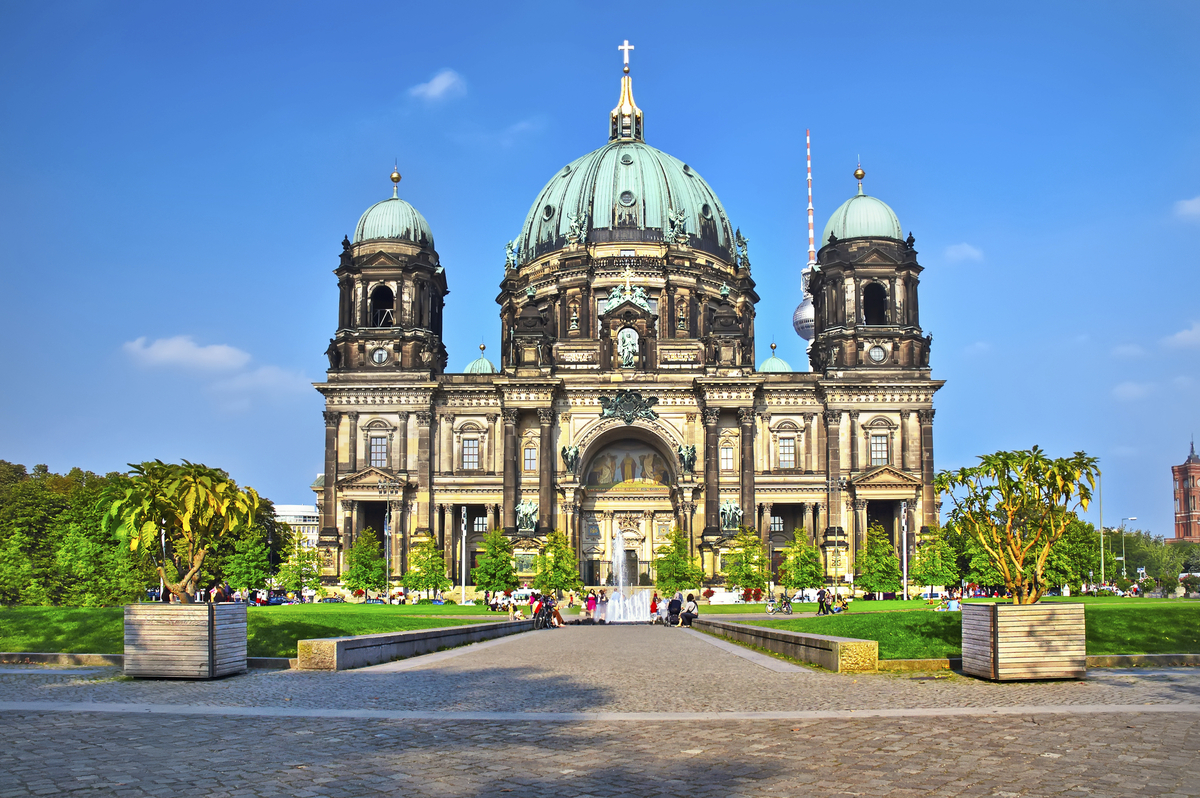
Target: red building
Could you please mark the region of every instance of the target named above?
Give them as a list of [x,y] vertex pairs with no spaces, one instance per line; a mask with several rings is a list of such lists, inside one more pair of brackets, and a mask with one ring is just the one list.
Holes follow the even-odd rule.
[[1196,455],[1194,441],[1191,446],[1190,454],[1183,464],[1172,467],[1175,517],[1175,539],[1200,542],[1200,456]]

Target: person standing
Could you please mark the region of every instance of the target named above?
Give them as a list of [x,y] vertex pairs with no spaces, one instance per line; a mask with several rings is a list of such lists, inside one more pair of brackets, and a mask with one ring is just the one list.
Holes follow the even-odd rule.
[[818,610],[817,615],[819,616],[827,614],[827,601],[828,591],[822,586],[817,593]]

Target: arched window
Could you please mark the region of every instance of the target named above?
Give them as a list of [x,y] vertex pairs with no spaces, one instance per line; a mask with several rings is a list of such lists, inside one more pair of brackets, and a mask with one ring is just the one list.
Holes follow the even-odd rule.
[[386,286],[380,286],[372,291],[370,300],[372,327],[389,327],[394,325],[394,294],[391,289]]
[[883,286],[877,283],[872,283],[863,290],[863,316],[865,325],[887,325],[887,293]]

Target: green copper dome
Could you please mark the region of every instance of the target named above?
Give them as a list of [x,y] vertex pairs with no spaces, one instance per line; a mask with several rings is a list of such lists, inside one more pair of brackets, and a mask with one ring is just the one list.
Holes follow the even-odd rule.
[[468,374],[494,374],[499,372],[494,364],[483,355],[486,346],[480,344],[480,356],[467,365],[463,373]]
[[394,196],[373,205],[364,212],[357,225],[352,242],[356,244],[367,241],[383,239],[407,241],[423,247],[433,248],[434,244],[432,233],[426,220],[414,207],[404,200]]
[[825,227],[819,246],[827,245],[831,233],[840,239],[866,237],[887,238],[900,240],[904,238],[896,215],[888,205],[879,199],[865,194],[860,183],[858,194],[845,202],[834,212]]
[[794,371],[787,362],[774,355],[775,344],[772,344],[772,355],[768,358],[759,366],[758,371],[766,373],[790,373]]
[[618,139],[566,165],[545,185],[532,206],[522,227],[519,258],[522,263],[566,246],[572,241],[579,243],[661,243],[674,239],[726,259],[732,259],[733,231],[723,206],[705,180],[691,166],[637,139]]

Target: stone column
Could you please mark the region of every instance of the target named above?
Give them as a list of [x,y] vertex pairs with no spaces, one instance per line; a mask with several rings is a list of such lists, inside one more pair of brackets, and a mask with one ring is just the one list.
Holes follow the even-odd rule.
[[497,472],[497,456],[498,448],[496,442],[498,438],[498,434],[496,424],[498,418],[498,414],[489,414],[486,416],[488,427],[486,438],[486,445],[487,449],[486,453],[481,452],[481,465],[487,474],[492,475]]
[[819,541],[818,526],[817,506],[815,502],[810,502],[805,505],[805,511],[806,520],[805,524],[810,540],[814,542]]
[[814,428],[813,422],[815,414],[811,413],[805,413],[803,417],[805,422],[803,462],[803,466],[805,474],[812,474],[814,469],[815,451]]
[[398,423],[399,433],[397,447],[397,453],[398,471],[408,472],[408,442],[409,436],[408,432],[409,412],[402,411],[398,415]]
[[388,575],[389,579],[393,576],[400,575],[403,571],[401,565],[401,542],[404,537],[403,512],[403,505],[402,501],[389,500],[388,505],[391,521],[389,529],[390,533],[390,540],[385,540],[385,545],[389,550],[389,557],[390,569]]
[[829,510],[825,523],[826,527],[843,527],[841,508],[842,499],[839,481],[841,477],[840,454],[840,427],[842,410],[827,410],[824,412],[827,472],[827,506]]
[[453,574],[452,565],[452,533],[448,530],[446,525],[447,505],[438,503],[436,506],[437,511],[436,534],[437,543],[443,548],[443,554],[444,564],[448,573]]
[[345,559],[346,555],[353,544],[354,530],[354,502],[342,499],[339,503],[342,512],[341,525],[342,529],[341,536],[340,556],[337,558],[338,564],[337,572],[339,576],[345,571],[346,566]]
[[910,410],[900,410],[900,446],[901,450],[899,467],[903,470],[910,470],[908,453],[909,447],[908,443],[909,437],[908,427],[911,414]]
[[348,459],[349,471],[353,473],[358,471],[357,449],[358,421],[359,416],[358,412],[352,411],[347,413],[347,417],[349,421],[348,454]]
[[338,427],[340,419],[340,413],[333,411],[324,411],[325,433],[324,482],[322,493],[322,531],[329,535],[335,535],[337,526],[336,515],[337,446],[338,442]]
[[539,531],[545,534],[545,530],[552,529],[554,525],[554,457],[552,436],[554,413],[553,408],[541,408],[537,410],[539,421],[539,466],[540,470],[539,487]]
[[850,472],[853,473],[860,471],[859,430],[859,411],[854,410],[848,412],[850,425],[849,439],[850,451]]
[[431,427],[433,415],[430,410],[417,411],[417,462],[416,533],[430,533],[432,529],[433,484],[432,477]]
[[866,500],[860,499],[853,500],[854,518],[854,554],[857,555],[857,553],[865,548],[866,537],[867,533],[867,525],[866,512],[867,504]]
[[455,415],[447,413],[442,415],[439,420],[439,450],[437,460],[439,464],[438,472],[446,474],[452,474],[454,469],[453,426]]
[[503,458],[503,507],[502,520],[504,532],[511,534],[516,531],[515,511],[517,480],[517,461],[519,454],[517,450],[516,427],[518,413],[517,409],[503,409],[502,414],[504,425]]
[[705,427],[705,525],[704,534],[720,534],[719,471],[719,438],[718,423],[721,410],[714,408],[703,410],[703,419]]
[[[752,408],[743,408],[738,410],[738,416],[740,424],[741,460],[740,501],[744,514],[755,514],[756,505],[754,456],[754,430],[755,412]],[[762,540],[766,541],[766,535],[760,522],[758,532]]]
[[938,525],[938,516],[936,508],[936,500],[933,483],[934,476],[933,423],[935,410],[931,408],[917,411],[920,430],[922,481],[922,534],[925,528]]

